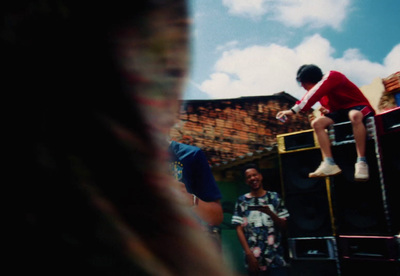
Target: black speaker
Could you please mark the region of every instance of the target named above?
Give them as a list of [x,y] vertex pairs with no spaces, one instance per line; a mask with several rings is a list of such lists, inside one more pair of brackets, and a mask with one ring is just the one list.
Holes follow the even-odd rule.
[[399,255],[399,236],[339,236],[337,239],[337,243],[340,262],[340,275],[344,276],[363,275],[375,275],[400,276]]
[[336,233],[340,235],[376,235],[389,234],[389,231],[383,193],[384,191],[381,180],[374,140],[368,140],[366,146],[366,156],[369,167],[369,181],[359,182],[354,181],[355,164],[357,157],[356,149],[354,143],[348,143],[335,146],[332,146],[332,153],[335,161],[342,170],[341,174],[329,178],[331,186],[331,194]]
[[285,203],[290,215],[288,219],[288,237],[311,237],[332,236],[333,232],[331,220],[331,210],[327,192],[325,179],[309,178],[308,174],[316,169],[319,165],[321,161],[321,154],[317,145],[314,144],[313,131],[306,131],[281,135],[277,135],[279,147],[279,154],[283,192]]
[[340,263],[341,275],[344,276],[363,275],[367,276],[371,275],[400,276],[400,261],[399,263],[400,236],[339,236],[337,239]]
[[397,108],[368,119],[367,124],[368,133],[366,147],[366,156],[369,167],[370,179],[365,182],[354,182],[354,167],[357,157],[355,143],[352,134],[351,122],[346,122],[333,125],[329,131],[332,143],[332,151],[334,159],[342,170],[342,174],[329,178],[331,187],[331,195],[336,232],[340,235],[393,235],[399,232],[400,219],[399,212],[400,204],[396,197],[400,192],[400,188],[396,181],[400,165],[400,150],[396,145],[400,137],[400,109]]
[[334,236],[330,237],[320,237],[298,238],[288,238],[289,254],[290,258],[296,260],[302,260],[306,261],[311,260],[337,260],[338,255],[337,250],[336,240]]
[[337,275],[340,270],[337,250],[336,239],[333,237],[313,237],[311,238],[289,238],[288,240],[290,263],[291,267],[290,271],[290,275],[330,275]]
[[389,228],[389,232],[395,234],[400,232],[400,199],[399,201],[400,189],[399,181],[400,163],[400,107],[393,109],[375,116],[379,154],[382,170],[383,183],[385,190],[385,201],[387,208]]
[[387,261],[367,260],[363,260],[343,259],[340,264],[341,272],[340,276],[348,276],[363,275],[367,276],[371,275],[394,276],[400,276],[400,271],[399,262]]
[[395,262],[399,260],[399,237],[395,236],[339,236],[337,239],[338,249],[341,259],[355,260],[378,261]]
[[290,262],[289,275],[292,276],[335,276],[340,275],[338,272],[338,262],[331,260],[311,260],[307,261],[301,260],[293,260]]

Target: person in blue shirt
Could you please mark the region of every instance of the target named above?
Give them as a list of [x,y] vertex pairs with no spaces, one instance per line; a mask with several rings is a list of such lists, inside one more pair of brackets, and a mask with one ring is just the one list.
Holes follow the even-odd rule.
[[174,176],[177,181],[182,184],[181,190],[189,198],[188,203],[193,206],[194,213],[208,226],[217,226],[223,222],[223,210],[220,202],[222,195],[217,185],[204,152],[198,147],[181,143],[175,141],[171,141],[169,147],[169,152],[171,156],[171,169]]
[[262,181],[263,177],[256,165],[250,164],[244,168],[245,182],[250,188],[250,192],[240,196],[236,202],[232,219],[232,223],[236,228],[237,234],[245,254],[245,262],[249,276],[286,276],[288,272],[287,264],[284,257],[284,249],[281,243],[282,237],[282,230],[286,229],[286,220],[289,214],[277,192],[268,191],[264,189]]

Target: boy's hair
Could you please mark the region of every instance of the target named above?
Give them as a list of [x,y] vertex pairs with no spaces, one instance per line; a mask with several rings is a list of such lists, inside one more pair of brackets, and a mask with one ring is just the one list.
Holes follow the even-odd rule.
[[305,64],[307,65],[303,65],[298,69],[297,74],[296,80],[301,83],[317,83],[322,79],[323,75],[323,74],[321,70],[318,66],[311,64]]

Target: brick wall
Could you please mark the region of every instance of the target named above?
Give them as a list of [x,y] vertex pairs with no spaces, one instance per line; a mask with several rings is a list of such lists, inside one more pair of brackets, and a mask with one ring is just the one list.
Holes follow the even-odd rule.
[[176,141],[197,146],[201,148],[205,153],[211,165],[221,164],[253,152],[263,150],[276,144],[276,135],[279,134],[302,130],[311,128],[308,119],[308,114],[297,114],[288,118],[287,123],[282,123],[275,118],[276,114],[279,110],[288,109],[295,104],[296,99],[284,92],[280,92],[271,96],[243,97],[234,99],[212,100],[192,100],[182,102],[181,109],[179,116],[180,123],[171,130],[171,138]]

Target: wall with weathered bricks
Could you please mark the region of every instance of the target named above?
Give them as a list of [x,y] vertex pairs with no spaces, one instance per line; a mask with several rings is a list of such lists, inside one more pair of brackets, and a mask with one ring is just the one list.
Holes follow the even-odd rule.
[[308,114],[298,114],[289,117],[287,121],[283,123],[276,119],[276,115],[279,110],[288,109],[295,104],[296,99],[285,92],[281,92],[270,96],[266,96],[244,97],[232,99],[210,100],[197,100],[183,101],[179,117],[179,122],[171,131],[171,138],[176,141],[197,146],[201,148],[206,154],[211,165],[220,164],[247,154],[253,152],[259,151],[276,144],[276,135],[279,134],[302,130],[311,128],[308,119]]

